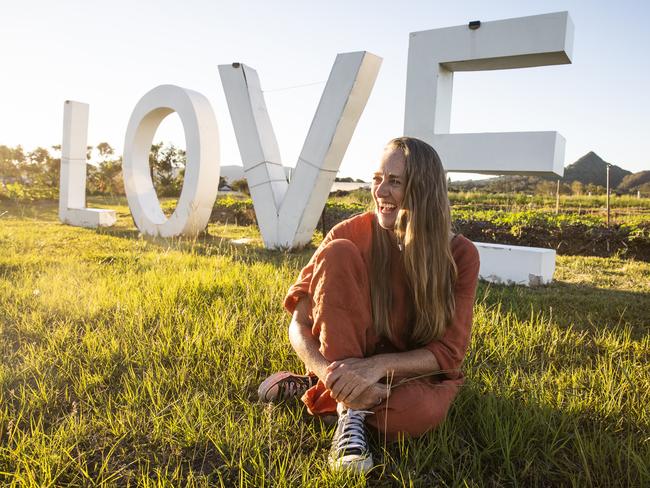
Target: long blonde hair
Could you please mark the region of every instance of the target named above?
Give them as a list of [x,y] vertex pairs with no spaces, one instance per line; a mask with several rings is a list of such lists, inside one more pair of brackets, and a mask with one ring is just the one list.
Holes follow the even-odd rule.
[[391,140],[386,147],[401,150],[405,158],[405,185],[404,196],[393,230],[395,238],[391,236],[391,231],[384,229],[374,219],[373,226],[371,273],[371,298],[374,326],[378,335],[392,339],[390,312],[392,301],[390,277],[391,247],[396,246],[395,237],[403,249],[401,255],[415,311],[415,316],[409,340],[410,346],[420,346],[442,336],[454,313],[455,305],[453,293],[457,272],[450,245],[451,219],[445,173],[438,155],[430,145],[416,138],[402,137]]

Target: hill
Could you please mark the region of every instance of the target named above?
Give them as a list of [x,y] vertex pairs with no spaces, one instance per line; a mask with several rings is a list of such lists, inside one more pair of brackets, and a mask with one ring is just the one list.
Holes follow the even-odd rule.
[[642,171],[636,173],[630,174],[625,176],[617,188],[618,190],[628,192],[634,192],[639,191],[646,192],[650,192],[650,171]]
[[[548,186],[550,182],[557,181],[557,176],[538,176],[506,175],[482,180],[471,180],[459,182],[452,182],[450,188],[463,191],[472,190],[480,190],[490,192],[534,192],[540,186]],[[607,163],[594,152],[590,151],[573,163],[565,167],[564,175],[561,181],[567,186],[576,181],[586,185],[606,186]],[[632,178],[634,176],[631,172],[616,165],[610,165],[610,184],[612,189],[618,189],[622,191],[636,191],[636,187],[650,181],[650,175],[642,175],[649,172],[640,172],[641,176],[637,178]],[[631,178],[631,183],[624,189],[618,187],[625,178]]]
[[[573,163],[565,168],[563,181],[570,183],[574,181],[578,181],[585,185],[592,184],[606,187],[606,170],[608,163],[591,150],[590,152],[583,156]],[[610,165],[610,187],[617,188],[624,178],[632,173],[615,165]]]

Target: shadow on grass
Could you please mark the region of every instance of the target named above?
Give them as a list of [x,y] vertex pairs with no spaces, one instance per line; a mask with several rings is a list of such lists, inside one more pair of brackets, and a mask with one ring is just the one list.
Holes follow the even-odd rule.
[[[482,392],[480,385],[467,385],[461,391],[446,420],[439,428],[419,439],[407,439],[385,447],[378,443],[374,445],[377,460],[385,462],[384,476],[380,476],[381,466],[372,477],[374,486],[395,486],[397,480],[405,480],[417,486],[648,486],[650,475],[647,463],[650,455],[650,444],[645,440],[641,430],[621,430],[613,421],[592,418],[587,415],[578,415],[515,398]],[[398,479],[391,482],[390,476]]]
[[571,326],[580,331],[592,332],[606,330],[620,332],[626,325],[631,329],[632,339],[639,339],[650,333],[650,321],[647,314],[650,309],[650,293],[607,289],[578,284],[572,284],[564,282],[555,282],[549,285],[537,288],[498,285],[480,283],[477,292],[477,303],[481,302],[490,307],[501,306],[501,312],[512,312],[520,322],[529,320],[531,316],[540,313],[548,320],[564,328]]
[[13,281],[15,275],[19,275],[23,271],[24,267],[23,265],[15,264],[10,264],[0,263],[0,279],[5,279],[11,281]]
[[315,250],[315,247],[311,244],[296,250],[277,250],[267,249],[259,245],[239,244],[233,243],[233,238],[214,235],[204,231],[194,238],[184,237],[167,238],[144,236],[135,228],[109,227],[110,228],[88,229],[86,231],[130,240],[139,239],[144,239],[150,244],[162,250],[173,249],[177,251],[202,256],[212,256],[222,254],[244,264],[250,264],[256,262],[278,265],[282,264],[289,260],[295,260],[300,267],[305,265]]
[[23,202],[11,200],[0,200],[0,217],[7,218],[15,218],[39,220],[49,220],[54,221],[58,220],[58,202],[50,200],[42,200],[31,202]]
[[[650,481],[650,471],[647,464],[650,454],[650,445],[644,437],[644,427],[628,425],[622,429],[615,419],[596,418],[586,413],[576,414],[514,396],[503,396],[486,390],[486,385],[466,383],[453,405],[445,422],[435,430],[417,439],[405,439],[386,445],[378,432],[371,432],[371,448],[376,466],[368,477],[368,486],[386,487],[399,486],[646,486]],[[305,408],[298,404],[288,403],[274,408],[292,410],[285,414],[294,418],[294,422],[306,422],[315,433],[312,441],[300,446],[301,453],[313,449],[325,460],[334,426],[307,414]],[[239,481],[238,473],[232,472],[231,484]],[[210,449],[202,444],[197,450],[205,452]],[[264,431],[272,427],[262,424],[259,428]],[[262,422],[274,420],[265,418]]]

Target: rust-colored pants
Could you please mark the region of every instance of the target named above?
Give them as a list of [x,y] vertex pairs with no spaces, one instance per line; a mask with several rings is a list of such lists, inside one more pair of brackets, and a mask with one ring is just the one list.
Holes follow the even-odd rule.
[[[313,300],[312,305],[313,333],[320,343],[320,351],[328,361],[367,357],[376,354],[400,351],[385,340],[380,340],[373,331],[368,269],[356,245],[345,239],[334,239],[323,248],[316,257],[309,293]],[[444,419],[457,390],[457,385],[437,382],[429,378],[410,381],[392,389],[390,397],[372,410],[374,414],[366,417],[367,424],[375,428],[385,435],[388,440],[395,440],[400,433],[412,436],[418,436],[438,426]],[[336,402],[329,393],[321,381],[303,396],[303,400],[313,414],[333,413],[336,409]],[[404,303],[393,303],[393,307],[404,307]]]

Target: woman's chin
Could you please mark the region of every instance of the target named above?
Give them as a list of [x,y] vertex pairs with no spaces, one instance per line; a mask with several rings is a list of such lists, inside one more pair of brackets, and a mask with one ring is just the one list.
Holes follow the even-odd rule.
[[387,230],[393,230],[395,223],[396,219],[396,215],[388,214],[390,215],[382,214],[381,212],[377,212],[377,221],[380,226],[381,227]]

